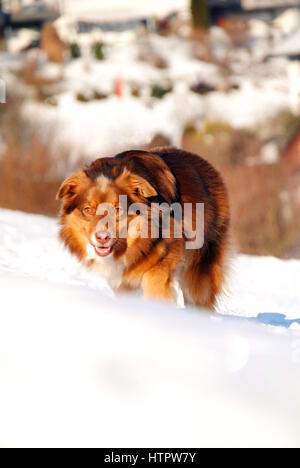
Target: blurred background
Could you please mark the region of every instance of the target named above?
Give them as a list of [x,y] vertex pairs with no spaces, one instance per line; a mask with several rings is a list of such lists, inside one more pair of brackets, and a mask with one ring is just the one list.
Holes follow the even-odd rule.
[[0,1],[0,207],[54,216],[58,211],[55,194],[63,178],[86,163],[98,157],[111,156],[126,149],[173,145],[199,153],[219,168],[227,182],[231,198],[235,247],[239,252],[300,259],[300,0],[17,0]]

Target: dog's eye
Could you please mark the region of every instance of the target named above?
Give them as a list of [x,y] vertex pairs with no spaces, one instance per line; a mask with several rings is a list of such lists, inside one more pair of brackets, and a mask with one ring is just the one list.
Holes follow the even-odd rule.
[[85,206],[82,211],[84,215],[88,217],[93,216],[95,216],[96,212],[96,210],[92,207],[88,205],[89,206]]

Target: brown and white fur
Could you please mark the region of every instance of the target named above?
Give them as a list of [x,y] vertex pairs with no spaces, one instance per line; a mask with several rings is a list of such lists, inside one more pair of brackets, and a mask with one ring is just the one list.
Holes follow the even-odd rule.
[[[61,218],[61,238],[65,244],[87,267],[96,271],[107,280],[116,292],[121,292],[141,290],[145,298],[153,298],[163,300],[175,300],[174,283],[175,279],[180,283],[186,303],[214,310],[218,296],[222,291],[226,275],[229,247],[230,210],[226,188],[220,175],[210,164],[199,156],[173,148],[162,148],[151,152],[141,151],[130,151],[120,154],[113,158],[103,158],[96,161],[88,167],[67,179],[62,185],[58,193],[58,199],[62,201]],[[197,203],[203,203],[205,208],[204,237],[204,246],[200,249],[187,251],[185,235],[180,238],[164,238],[160,235],[155,238],[136,238],[128,233],[127,238],[113,237],[105,231],[97,232],[97,226],[101,218],[97,213],[97,207],[102,203],[109,203],[117,208],[117,229],[121,228],[122,218],[119,209],[119,195],[127,195],[129,203],[143,203],[150,208],[152,201],[171,204],[177,202],[181,204],[190,203],[195,207]],[[128,225],[139,218],[137,214],[127,216]]]

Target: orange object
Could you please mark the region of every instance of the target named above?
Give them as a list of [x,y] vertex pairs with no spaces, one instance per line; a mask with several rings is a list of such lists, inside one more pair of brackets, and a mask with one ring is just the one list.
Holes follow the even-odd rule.
[[124,83],[122,78],[117,78],[116,82],[115,93],[117,97],[122,98],[124,94]]

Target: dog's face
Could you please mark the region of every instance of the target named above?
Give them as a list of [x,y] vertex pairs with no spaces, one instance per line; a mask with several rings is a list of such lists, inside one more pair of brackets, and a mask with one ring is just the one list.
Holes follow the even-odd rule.
[[142,222],[140,213],[128,213],[128,207],[134,203],[143,204],[146,208],[149,199],[157,195],[155,188],[145,179],[124,169],[116,178],[111,178],[101,175],[94,179],[89,178],[84,171],[80,172],[69,178],[62,184],[57,196],[62,202],[61,237],[72,253],[76,254],[79,259],[85,261],[104,263],[109,258],[116,260],[124,258],[130,249],[134,247],[135,239],[130,233],[130,227],[133,223]]

